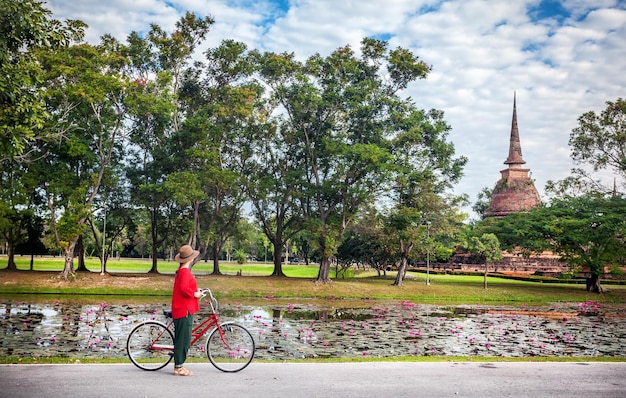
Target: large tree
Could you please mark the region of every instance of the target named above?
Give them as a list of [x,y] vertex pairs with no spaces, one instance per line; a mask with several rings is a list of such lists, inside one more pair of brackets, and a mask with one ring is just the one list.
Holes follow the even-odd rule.
[[331,260],[348,225],[363,205],[379,192],[388,177],[393,158],[389,150],[388,139],[394,134],[393,110],[403,102],[396,94],[413,81],[427,76],[431,68],[409,51],[402,48],[390,50],[386,42],[373,39],[363,39],[359,58],[350,47],[339,48],[325,58],[316,54],[303,63],[296,61],[292,54],[265,54],[260,76],[272,89],[273,98],[282,106],[281,128],[294,137],[290,150],[298,160],[297,167],[304,170],[305,183],[303,192],[311,222],[308,224],[315,235],[321,258],[317,282],[328,283]]
[[179,92],[182,86],[185,70],[190,67],[192,55],[205,38],[214,20],[210,17],[200,18],[188,12],[177,22],[174,31],[169,33],[154,23],[145,38],[135,31],[127,37],[127,50],[130,66],[126,72],[134,81],[135,89],[127,104],[130,110],[132,121],[130,157],[134,160],[128,164],[127,174],[131,183],[131,194],[134,202],[144,207],[150,221],[149,227],[152,264],[151,272],[157,272],[157,261],[160,253],[165,251],[167,243],[170,247],[185,243],[194,243],[195,234],[186,232],[190,228],[182,227],[184,233],[180,234],[180,219],[184,214],[184,210],[175,200],[172,191],[166,183],[166,177],[185,166],[177,163],[176,157],[181,149],[181,143],[176,140],[184,119]]
[[29,162],[38,142],[47,141],[60,138],[57,133],[43,128],[47,116],[45,98],[47,91],[43,82],[45,73],[36,54],[44,49],[52,50],[64,47],[82,38],[85,24],[75,20],[59,21],[51,18],[51,12],[44,7],[44,3],[32,0],[0,0],[0,185],[2,189],[0,196],[0,234],[8,245],[8,269],[16,268],[13,259],[15,246],[26,238],[30,225],[34,219],[39,197],[35,190],[35,177]]
[[264,233],[273,246],[273,276],[285,276],[282,269],[284,249],[289,241],[305,227],[306,209],[303,205],[303,188],[302,169],[294,166],[294,154],[289,152],[288,147],[282,143],[284,138],[275,128],[267,128],[263,139],[257,140],[255,145],[260,154],[254,158],[255,165],[246,176],[246,189],[252,204],[252,213],[259,222]]
[[[276,112],[277,103],[271,100],[262,105],[257,127],[258,138],[250,142],[255,155],[251,160],[249,171],[245,176],[245,186],[252,205],[252,213],[259,222],[262,230],[273,247],[273,276],[285,276],[282,267],[285,249],[290,239],[305,227],[307,207],[305,203],[305,172],[297,146],[298,137],[288,122],[279,115],[274,118],[268,116]],[[258,55],[261,73],[272,90],[280,90],[287,83],[279,76],[274,75],[274,68],[290,67],[291,57],[279,56],[268,54],[263,56]]]
[[120,143],[125,126],[126,115],[124,101],[126,82],[121,72],[125,59],[120,56],[119,45],[115,40],[105,37],[99,46],[84,44],[54,51],[41,51],[39,58],[46,73],[47,95],[47,107],[50,115],[44,128],[61,137],[58,142],[41,143],[38,147],[38,159],[35,165],[40,176],[40,188],[45,196],[49,213],[49,229],[54,236],[57,244],[65,252],[65,264],[62,275],[65,279],[74,272],[73,260],[75,247],[79,239],[84,233],[105,174],[110,167],[113,160],[121,154]]
[[244,179],[250,161],[253,156],[251,143],[256,137],[256,104],[261,97],[262,89],[257,83],[248,79],[255,67],[247,52],[247,47],[242,43],[226,40],[217,48],[206,50],[204,63],[197,62],[187,73],[180,93],[185,110],[185,119],[178,134],[174,138],[180,145],[179,155],[181,170],[167,175],[167,183],[173,191],[177,192],[177,201],[190,209],[190,217],[193,221],[189,235],[191,244],[199,246],[202,255],[206,258],[208,253],[213,257],[214,274],[219,274],[219,257],[225,243],[235,234],[240,222],[242,208],[247,198]]
[[[462,168],[468,160],[464,157],[454,157],[455,153],[453,144],[446,141],[447,132],[451,129],[443,119],[443,112],[434,110],[427,112],[416,110],[412,103],[406,103],[404,107],[397,106],[393,111],[394,133],[390,141],[391,151],[394,158],[390,181],[389,198],[392,205],[386,217],[388,234],[394,238],[399,249],[400,259],[399,270],[393,285],[401,286],[411,251],[418,242],[427,240],[428,224],[432,224],[434,232],[441,230],[446,223],[444,220],[455,212],[454,208],[460,199],[446,194],[462,176]],[[429,248],[432,242],[426,242]]]
[[607,199],[595,196],[583,196],[561,200],[557,200],[549,207],[541,209],[538,215],[543,216],[549,221],[542,230],[550,244],[550,248],[569,264],[577,269],[587,270],[591,275],[590,283],[587,289],[600,294],[603,290],[600,283],[601,276],[612,267],[624,262],[626,258],[626,220],[624,216],[626,212],[626,200],[620,197],[611,197]]

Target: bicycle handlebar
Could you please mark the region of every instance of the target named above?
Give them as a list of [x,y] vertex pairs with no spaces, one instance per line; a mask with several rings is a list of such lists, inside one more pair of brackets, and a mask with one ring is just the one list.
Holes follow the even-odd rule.
[[218,304],[217,300],[213,295],[211,289],[207,288],[204,288],[199,290],[202,294],[200,298],[198,299],[201,299],[209,295],[209,299],[212,310],[215,314],[217,312]]

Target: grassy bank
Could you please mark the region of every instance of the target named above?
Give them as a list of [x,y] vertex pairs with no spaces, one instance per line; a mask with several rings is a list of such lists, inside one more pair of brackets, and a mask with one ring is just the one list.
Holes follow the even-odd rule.
[[[436,362],[472,362],[476,363],[487,362],[526,362],[535,363],[550,362],[569,363],[598,362],[626,362],[626,357],[611,357],[607,356],[585,357],[544,357],[540,356],[530,357],[516,357],[476,356],[400,356],[396,357],[387,357],[379,358],[369,357],[298,359],[289,360],[290,363],[343,363],[348,362],[352,363],[359,362],[421,362],[425,363]],[[128,359],[110,358],[103,359],[95,358],[78,358],[58,357],[24,358],[13,356],[9,357],[0,357],[0,364],[103,364],[130,363]],[[208,361],[203,358],[188,358],[187,363],[205,363]],[[269,362],[256,359],[253,362]]]
[[[239,264],[235,262],[220,261],[220,269],[221,273],[234,275],[238,273],[247,276],[270,276],[273,271],[273,264],[266,262],[258,262],[243,264]],[[110,273],[148,273],[152,266],[152,261],[148,259],[114,258],[107,260],[106,271]],[[64,259],[60,257],[34,257],[32,267],[33,271],[62,271],[64,266]],[[314,278],[317,274],[318,266],[314,264],[307,265],[303,264],[284,264],[284,272],[290,277]],[[160,274],[173,274],[179,265],[175,261],[158,260],[157,269]],[[213,262],[198,261],[194,266],[194,273],[199,274],[208,274],[213,272]],[[31,270],[31,259],[27,256],[20,256],[15,258],[16,265],[18,270]],[[101,264],[99,258],[87,258],[84,263],[89,271],[96,272],[101,272]],[[6,256],[0,256],[0,269],[6,268]]]
[[[420,303],[445,304],[477,304],[536,305],[563,302],[583,302],[591,300],[601,302],[626,303],[626,285],[609,286],[609,292],[601,295],[586,292],[584,285],[514,280],[492,276],[488,278],[488,289],[483,289],[483,276],[430,274],[431,285],[426,286],[424,273],[412,273],[408,275],[403,287],[391,286],[394,275],[390,273],[386,278],[377,277],[372,271],[359,273],[348,279],[335,279],[329,284],[317,284],[313,282],[318,272],[318,265],[286,265],[284,271],[289,278],[270,277],[273,268],[272,264],[254,263],[250,264],[220,263],[220,271],[225,275],[212,275],[213,264],[201,262],[193,266],[199,286],[212,288],[220,299],[229,301],[278,299],[306,301],[311,300],[349,300],[367,306],[370,300],[409,300]],[[176,263],[161,261],[158,266],[159,274],[148,274],[151,264],[150,260],[114,259],[108,262],[106,274],[100,275],[100,265],[97,259],[89,259],[86,265],[92,272],[77,272],[73,279],[66,281],[58,277],[64,265],[61,258],[36,258],[33,267],[34,271],[16,271],[0,270],[0,296],[20,294],[34,294],[50,297],[82,295],[109,301],[117,296],[150,297],[169,297]],[[30,268],[29,258],[18,258],[18,269],[25,270]]]

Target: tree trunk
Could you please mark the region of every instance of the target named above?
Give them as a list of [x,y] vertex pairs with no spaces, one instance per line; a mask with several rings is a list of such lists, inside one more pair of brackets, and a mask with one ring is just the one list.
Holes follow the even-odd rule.
[[78,261],[77,271],[88,271],[88,269],[86,268],[84,256],[85,251],[82,236],[79,236],[76,246]]
[[401,286],[403,285],[403,281],[404,275],[406,271],[408,260],[407,262],[407,257],[405,253],[402,253],[402,256],[400,262],[400,264],[394,283],[391,285],[396,286]]
[[152,243],[151,247],[152,259],[152,266],[148,273],[158,273],[157,262],[158,264],[158,231],[157,220],[158,218],[156,209],[149,210],[151,215],[151,239]]
[[487,289],[487,280],[488,268],[488,264],[489,263],[485,262],[484,275],[484,289]]
[[10,216],[8,220],[9,220],[12,225],[9,228],[7,232],[3,237],[5,238],[7,247],[7,252],[8,258],[7,269],[12,270],[18,270],[15,261],[15,245],[19,242],[20,238],[20,232],[22,225],[21,217],[16,217]]
[[213,274],[216,275],[221,275],[221,272],[219,266],[219,260],[220,248],[218,244],[214,243],[212,247],[213,255]]
[[321,255],[320,261],[320,265],[317,278],[315,282],[318,283],[323,283],[325,284],[331,282],[329,274],[330,272],[330,264],[331,262],[327,252],[326,236],[322,235],[319,240],[320,249]]
[[74,265],[73,261],[74,257],[74,251],[76,243],[76,240],[72,240],[64,249],[65,255],[64,268],[60,276],[66,280],[69,278],[67,277],[74,275]]
[[586,290],[591,292],[598,293],[603,293],[604,291],[600,283],[600,276],[598,275],[594,275],[592,274],[591,278],[587,278],[587,283]]
[[17,270],[17,269],[14,257],[15,257],[15,250],[14,246],[10,241],[8,245],[7,252],[8,258],[7,269],[12,270]]
[[149,273],[158,273],[157,265],[158,261],[158,252],[157,248],[153,245],[151,252],[152,265],[150,271],[149,269]]
[[286,276],[283,271],[282,266],[282,239],[277,238],[276,241],[277,243],[280,242],[280,245],[276,244],[274,244],[273,258],[274,262],[274,269],[272,275],[273,276],[286,277]]
[[272,276],[286,277],[283,271],[282,264],[282,249],[284,245],[283,238],[283,224],[284,220],[281,214],[278,218],[277,216],[276,224],[277,224],[274,238],[272,242],[274,246],[273,256],[274,264],[274,268]]
[[402,238],[400,241],[401,257],[400,266],[397,273],[393,286],[403,286],[403,279],[405,275],[408,263],[408,257],[415,243],[411,242],[406,243]]
[[316,283],[327,283],[331,282],[329,274],[330,274],[330,259],[325,255],[323,255],[320,260],[320,267],[318,272],[318,276],[316,280]]

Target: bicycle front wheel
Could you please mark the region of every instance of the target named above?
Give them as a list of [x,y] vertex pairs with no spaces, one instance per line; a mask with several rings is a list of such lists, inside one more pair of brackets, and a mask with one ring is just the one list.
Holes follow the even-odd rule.
[[165,325],[156,321],[146,321],[136,326],[129,334],[126,347],[128,356],[133,364],[144,370],[154,371],[163,368],[171,361],[173,356],[174,338],[170,329]]
[[255,344],[252,336],[249,331],[242,326],[235,323],[228,322],[221,325],[213,330],[207,339],[206,350],[210,362],[218,369],[224,372],[237,372],[245,368],[253,360],[255,349]]

